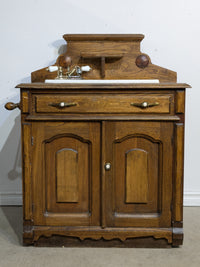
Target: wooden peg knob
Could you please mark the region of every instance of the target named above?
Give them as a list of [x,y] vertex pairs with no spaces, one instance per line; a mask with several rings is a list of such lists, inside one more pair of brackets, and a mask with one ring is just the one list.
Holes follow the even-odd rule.
[[10,102],[6,103],[4,107],[8,110],[12,110],[16,108],[19,108],[20,110],[20,103],[17,103]]
[[70,67],[72,63],[72,60],[70,56],[66,55],[64,58],[64,67]]
[[136,64],[139,68],[143,68],[147,67],[150,61],[150,59],[147,55],[143,54],[139,55],[136,59]]

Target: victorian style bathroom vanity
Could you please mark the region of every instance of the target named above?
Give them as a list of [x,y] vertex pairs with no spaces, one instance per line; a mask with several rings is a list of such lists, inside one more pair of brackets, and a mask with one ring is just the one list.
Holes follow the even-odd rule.
[[59,56],[54,66],[50,66],[32,73],[32,83],[20,84],[21,100],[19,104],[7,103],[6,108],[11,110],[18,106],[21,110],[23,174],[23,209],[24,213],[23,240],[24,244],[45,245],[75,246],[163,247],[181,245],[183,240],[183,173],[185,90],[189,85],[176,82],[176,73],[152,64],[149,56],[140,52],[140,45],[143,35],[64,35],[67,45],[67,52]]

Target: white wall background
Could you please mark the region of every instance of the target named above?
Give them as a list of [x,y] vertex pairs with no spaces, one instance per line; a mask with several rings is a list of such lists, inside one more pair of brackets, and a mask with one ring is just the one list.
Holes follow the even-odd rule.
[[57,57],[59,48],[66,43],[61,36],[67,33],[142,33],[146,35],[142,43],[142,51],[150,55],[152,63],[177,71],[178,75],[178,82],[186,82],[191,84],[193,88],[187,92],[186,112],[185,165],[185,205],[200,205],[200,174],[199,170],[200,160],[199,154],[200,148],[200,107],[199,103],[200,97],[200,20],[199,10],[200,4],[199,0],[170,0],[166,1],[154,0],[125,0],[121,1],[113,0],[56,0],[3,0],[0,6],[0,42],[1,46],[0,53],[0,159],[0,204],[21,204],[21,179],[20,122],[19,111],[8,112],[3,107],[6,102],[19,100],[19,90],[14,88],[18,83],[30,81],[30,73],[53,63]]

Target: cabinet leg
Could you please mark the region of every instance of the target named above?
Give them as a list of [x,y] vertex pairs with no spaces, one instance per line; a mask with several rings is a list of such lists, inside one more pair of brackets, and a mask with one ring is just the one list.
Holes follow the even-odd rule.
[[172,243],[172,247],[178,247],[183,244],[183,236],[184,236],[183,232],[183,228],[173,228]]

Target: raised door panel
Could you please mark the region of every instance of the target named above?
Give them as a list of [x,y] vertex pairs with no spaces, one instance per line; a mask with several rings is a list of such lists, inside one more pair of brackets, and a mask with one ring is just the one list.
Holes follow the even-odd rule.
[[91,153],[90,148],[91,144],[85,140],[79,140],[77,136],[67,137],[69,136],[58,136],[54,139],[46,140],[45,145],[46,176],[47,200],[46,198],[47,211],[55,213],[57,212],[64,213],[74,213],[76,212],[84,214],[87,216],[90,209],[89,204],[89,188],[91,180],[89,168],[89,158],[91,157]]
[[114,144],[115,153],[114,158],[115,177],[114,175],[115,183],[115,196],[116,204],[115,209],[116,217],[122,217],[126,214],[130,214],[130,216],[135,213],[144,215],[146,212],[149,215],[155,216],[155,214],[160,212],[159,204],[162,202],[159,195],[162,175],[159,171],[161,169],[162,159],[158,157],[162,149],[162,144],[151,139],[148,139],[148,136],[141,136],[136,134],[135,136],[127,136],[127,139],[123,140],[118,140]]
[[111,168],[109,171],[103,170],[104,176],[104,193],[105,191],[103,206],[105,216],[103,222],[104,226],[131,227],[170,227],[171,223],[171,212],[170,208],[172,196],[172,145],[173,123],[151,122],[152,123],[143,122],[120,122],[112,123],[108,122],[104,124],[104,137],[107,137],[104,142],[105,150],[104,162],[111,161]]
[[77,150],[70,148],[64,148],[56,152],[55,164],[56,170],[55,169],[56,183],[56,198],[57,202],[65,202],[63,203],[72,202],[78,202],[79,200],[79,194],[78,190],[79,184],[79,178],[78,169],[81,169],[77,166],[79,165],[80,157],[78,157],[78,150]]
[[100,207],[99,208],[100,194],[100,176],[99,172],[100,158],[100,127],[99,123],[67,123],[47,122],[45,123],[33,123],[34,143],[33,171],[34,191],[34,216],[35,224],[46,225],[69,225],[73,226],[84,225],[99,225]]
[[140,149],[132,149],[125,152],[125,166],[124,166],[126,171],[125,176],[125,203],[147,203],[148,201],[148,152],[144,150]]

